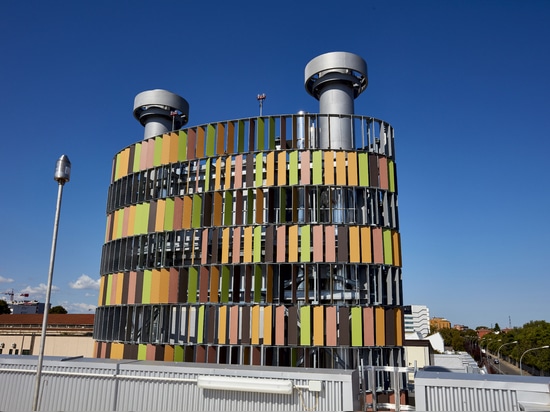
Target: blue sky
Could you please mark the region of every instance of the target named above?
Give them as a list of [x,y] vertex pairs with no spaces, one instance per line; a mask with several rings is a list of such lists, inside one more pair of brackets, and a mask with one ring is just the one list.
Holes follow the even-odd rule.
[[550,201],[548,157],[550,150],[550,1],[370,1],[339,3],[324,1],[233,2],[133,1],[4,1],[0,18],[0,119],[4,181],[0,206],[0,291],[29,292],[32,299],[44,300],[58,184],[52,178],[58,156],[68,154],[73,166],[71,180],[64,189],[51,303],[64,305],[71,313],[84,313],[96,307],[100,257],[105,231],[105,209],[112,159],[119,150],[141,139],[144,130],[132,116],[133,100],[137,92],[160,87],[182,95],[190,104],[190,125],[258,115],[257,93],[267,94],[263,114],[288,114],[303,110],[317,113],[319,104],[303,90],[304,67],[314,56],[331,51],[348,51],[361,55],[368,63],[369,87],[356,101],[355,114],[379,117],[395,126],[405,303],[428,305],[431,315],[445,317],[454,324],[520,326],[531,320],[550,320],[548,297],[550,286]]

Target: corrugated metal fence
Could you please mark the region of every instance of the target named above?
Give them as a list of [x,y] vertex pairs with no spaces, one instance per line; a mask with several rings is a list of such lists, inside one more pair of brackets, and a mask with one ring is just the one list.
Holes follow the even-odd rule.
[[[296,368],[231,366],[201,364],[97,359],[80,359],[45,358],[43,364],[40,406],[41,411],[170,411],[179,410],[202,411],[301,411],[305,410],[328,411],[351,411],[360,409],[358,371]],[[31,411],[35,384],[37,359],[33,356],[0,356],[0,411]],[[226,390],[231,385],[237,390]],[[222,377],[222,386],[216,377]]]
[[435,372],[419,371],[415,377],[416,409],[423,411],[545,411],[550,410],[550,378],[503,375],[489,375],[443,372]]

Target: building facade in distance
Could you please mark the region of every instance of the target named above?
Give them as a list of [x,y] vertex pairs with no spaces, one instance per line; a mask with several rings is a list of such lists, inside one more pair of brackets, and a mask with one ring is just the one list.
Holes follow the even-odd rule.
[[435,330],[448,329],[452,328],[451,327],[451,323],[447,319],[440,317],[434,317],[430,319],[430,327]]
[[322,55],[310,61],[305,70],[305,90],[320,102],[320,113],[253,117],[212,123],[180,129],[187,121],[188,105],[185,99],[164,90],[149,90],[136,96],[134,115],[145,127],[145,138],[121,150],[114,158],[111,183],[108,194],[106,239],[102,253],[100,294],[94,329],[97,357],[108,358],[355,369],[359,364],[403,366],[403,325],[401,259],[393,126],[382,120],[354,114],[354,100],[367,87],[367,66],[363,59],[351,53],[337,52]]
[[430,333],[430,323],[429,310],[427,306],[423,305],[408,305],[403,307],[404,313],[404,326],[406,334],[411,333],[418,333],[423,337],[421,338],[426,338]]

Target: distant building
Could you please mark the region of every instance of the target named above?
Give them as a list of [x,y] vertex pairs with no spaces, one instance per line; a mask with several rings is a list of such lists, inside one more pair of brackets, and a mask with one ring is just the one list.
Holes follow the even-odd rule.
[[430,321],[430,326],[433,330],[450,329],[451,327],[451,323],[447,319],[439,317],[433,317]]
[[39,302],[35,300],[33,301],[13,301],[7,304],[10,309],[12,314],[16,315],[17,314],[43,314],[45,310],[45,303]]
[[[94,314],[48,314],[47,337],[44,350],[44,354],[48,356],[82,356],[93,357],[94,342],[92,338]],[[0,318],[0,354],[9,355],[38,355],[40,345],[43,314],[2,314]]]
[[479,328],[481,329],[477,329],[476,333],[477,331],[478,338],[481,338],[488,334],[493,332],[492,330],[485,328]]
[[455,324],[454,326],[453,324],[453,329],[459,330],[460,331],[464,331],[469,329],[469,327],[465,325]]
[[405,334],[417,332],[420,333],[423,338],[427,337],[430,333],[430,323],[429,310],[427,306],[421,305],[409,305],[403,307],[404,315],[404,320]]

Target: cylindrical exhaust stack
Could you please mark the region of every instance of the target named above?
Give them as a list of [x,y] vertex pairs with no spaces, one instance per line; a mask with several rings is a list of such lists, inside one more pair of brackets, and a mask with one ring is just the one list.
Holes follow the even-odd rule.
[[185,99],[175,94],[165,90],[159,89],[155,89],[142,92],[135,97],[133,115],[145,127],[144,134],[144,139],[163,134],[170,131],[179,129],[187,123],[189,111],[189,104]]
[[[305,70],[305,85],[307,92],[320,101],[320,114],[335,115],[354,115],[354,100],[366,89],[368,82],[366,62],[359,56],[348,52],[331,52],[316,57],[307,64]],[[319,147],[335,149],[354,149],[351,119],[347,117],[326,116],[320,118],[320,126]]]

